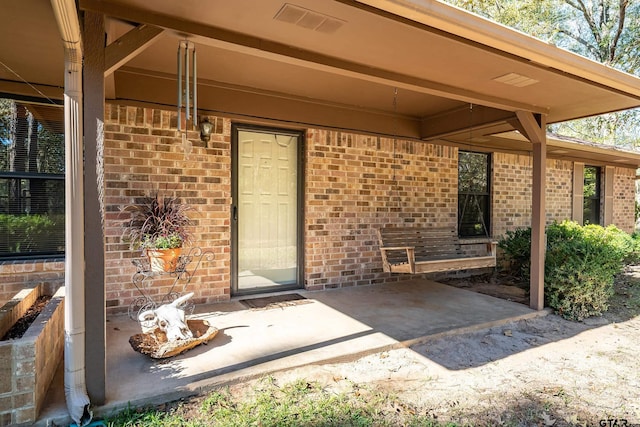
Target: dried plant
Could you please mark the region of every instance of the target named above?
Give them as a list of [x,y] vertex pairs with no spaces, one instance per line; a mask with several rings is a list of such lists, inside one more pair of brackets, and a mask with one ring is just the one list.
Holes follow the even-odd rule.
[[157,192],[154,196],[141,198],[136,204],[126,206],[123,211],[131,212],[131,219],[127,222],[124,237],[129,240],[132,248],[139,249],[168,249],[180,247],[191,241],[191,234],[187,227],[193,224],[187,213],[191,208],[186,204],[181,203],[176,197],[162,197]]

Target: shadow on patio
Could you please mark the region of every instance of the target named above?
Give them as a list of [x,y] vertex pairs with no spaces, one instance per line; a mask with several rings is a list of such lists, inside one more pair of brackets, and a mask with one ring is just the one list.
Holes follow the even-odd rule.
[[[261,376],[280,370],[312,364],[351,360],[370,353],[416,344],[432,338],[494,326],[513,320],[538,316],[547,313],[534,311],[523,305],[425,280],[411,280],[393,284],[348,288],[314,292],[298,291],[307,299],[266,309],[248,309],[239,300],[198,307],[196,316],[206,319],[221,331],[210,343],[195,348],[180,356],[163,360],[154,360],[135,352],[128,343],[129,337],[140,332],[139,325],[125,315],[110,317],[107,322],[107,404],[94,410],[96,418],[122,407],[160,403],[184,397],[211,387]],[[38,424],[45,426],[50,419],[57,424],[68,423],[61,369],[51,388]],[[87,369],[91,369],[91,363],[87,360]]]

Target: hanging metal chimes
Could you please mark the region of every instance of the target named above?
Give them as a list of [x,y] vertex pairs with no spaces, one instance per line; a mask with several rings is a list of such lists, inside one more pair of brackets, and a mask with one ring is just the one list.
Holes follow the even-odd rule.
[[179,41],[177,56],[177,71],[178,87],[177,91],[178,99],[177,105],[178,119],[178,130],[181,130],[182,109],[184,108],[186,128],[188,128],[190,123],[195,130],[197,123],[197,69],[195,45],[187,40]]

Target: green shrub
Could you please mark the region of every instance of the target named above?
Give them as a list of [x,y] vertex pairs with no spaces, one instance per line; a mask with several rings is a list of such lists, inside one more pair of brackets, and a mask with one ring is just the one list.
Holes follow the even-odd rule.
[[49,215],[18,215],[0,214],[0,236],[4,236],[0,242],[0,254],[25,254],[42,252],[53,253],[64,250],[64,223],[65,219],[63,214]]
[[[608,309],[608,302],[613,293],[613,283],[615,275],[623,269],[624,265],[638,261],[638,239],[625,233],[614,226],[603,227],[598,225],[581,226],[574,222],[566,221],[548,226],[546,231],[547,243],[545,262],[545,304],[567,319],[580,320],[590,316],[599,315]],[[521,229],[510,232],[498,243],[504,251],[506,259],[510,261],[512,266],[525,280],[529,280],[530,258],[530,229]]]
[[546,303],[564,317],[573,320],[581,320],[587,317],[600,314],[608,309],[608,300],[613,294],[613,281],[615,274],[621,270],[625,253],[616,246],[614,234],[597,225],[590,225],[583,227],[574,222],[555,223],[547,228],[547,249],[545,261],[545,297]]
[[531,249],[531,228],[520,228],[512,231],[510,230],[506,232],[506,236],[499,240],[498,245],[504,252],[504,257],[509,263],[509,269],[514,276],[522,278],[525,282],[529,280]]

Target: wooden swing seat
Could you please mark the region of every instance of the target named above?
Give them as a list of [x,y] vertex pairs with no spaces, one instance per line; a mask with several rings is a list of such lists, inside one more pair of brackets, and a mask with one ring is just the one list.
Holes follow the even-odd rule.
[[[459,239],[455,230],[444,228],[412,227],[384,227],[377,230],[384,271],[392,273],[403,273],[414,274],[451,271],[492,267],[496,267],[496,250],[497,242],[485,238],[477,239]],[[463,246],[476,245],[472,250],[463,250]]]

